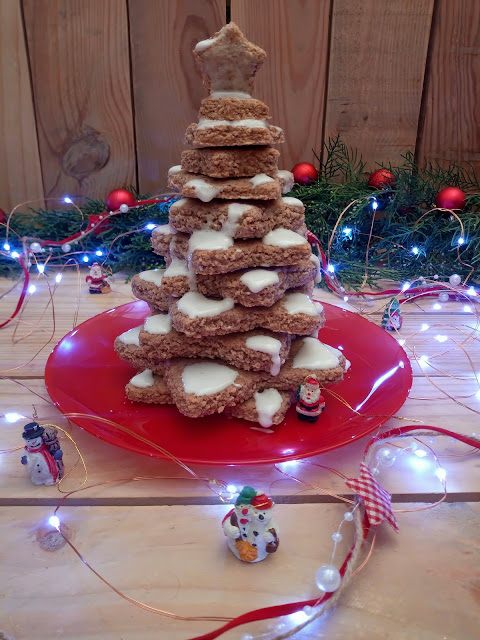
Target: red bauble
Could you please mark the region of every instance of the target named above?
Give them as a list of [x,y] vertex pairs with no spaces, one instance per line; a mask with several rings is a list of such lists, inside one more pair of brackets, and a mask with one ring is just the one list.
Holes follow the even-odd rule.
[[389,187],[393,187],[395,182],[395,177],[389,170],[385,169],[380,169],[373,171],[370,176],[368,182],[368,186],[377,189],[385,189]]
[[0,207],[0,223],[6,223],[7,221],[7,216],[5,212]]
[[125,189],[114,189],[108,196],[106,200],[106,206],[108,211],[117,211],[121,208],[119,207],[124,204],[130,207],[134,206],[136,203],[135,197],[132,193]]
[[459,209],[463,209],[466,203],[465,194],[461,189],[454,187],[448,187],[441,190],[437,195],[435,199],[435,203],[438,208],[448,209],[452,210]]
[[293,168],[292,171],[294,177],[295,183],[302,185],[307,185],[314,181],[318,180],[318,173],[314,166],[307,162],[297,163]]

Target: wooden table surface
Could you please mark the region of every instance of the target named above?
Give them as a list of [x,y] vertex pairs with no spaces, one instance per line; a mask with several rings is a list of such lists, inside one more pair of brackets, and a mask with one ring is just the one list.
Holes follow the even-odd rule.
[[[43,551],[36,539],[37,528],[46,522],[61,498],[58,487],[33,486],[19,460],[23,443],[21,435],[25,417],[12,422],[11,412],[30,418],[34,402],[40,421],[57,423],[75,439],[88,467],[88,485],[99,485],[74,495],[59,512],[75,546],[101,575],[128,596],[182,616],[237,616],[255,608],[316,597],[319,593],[314,580],[316,569],[330,560],[333,533],[343,518],[345,503],[285,477],[272,466],[236,467],[192,467],[199,475],[241,486],[247,483],[275,497],[275,517],[282,533],[279,551],[262,563],[249,566],[236,560],[226,547],[220,523],[228,508],[201,482],[187,477],[185,471],[170,462],[145,457],[111,446],[67,422],[49,402],[43,379],[46,359],[54,345],[78,322],[133,299],[129,285],[117,275],[110,295],[89,296],[83,277],[66,273],[55,291],[53,314],[45,277],[40,275],[18,327],[14,322],[1,331],[0,428],[0,485],[0,638],[19,640],[65,639],[112,640],[189,639],[219,626],[219,622],[193,622],[166,618],[131,605],[100,581],[67,546],[54,552]],[[433,509],[423,509],[444,494],[431,454],[422,459],[406,451],[391,468],[383,470],[379,480],[392,495],[395,509],[410,511],[398,514],[399,536],[387,524],[379,527],[375,548],[367,565],[352,581],[333,611],[298,634],[297,638],[445,640],[477,638],[480,627],[480,456],[452,439],[429,435],[424,441],[438,456],[447,478],[448,499]],[[480,349],[477,316],[460,302],[450,302],[435,311],[433,298],[404,306],[401,335],[413,363],[414,380],[410,396],[398,414],[409,421],[388,420],[384,428],[419,421],[469,435],[480,431],[479,410]],[[334,467],[349,477],[355,475],[368,437],[291,467],[287,470],[304,482],[332,493],[351,494],[341,478],[316,465]],[[240,639],[244,633],[267,640],[276,636],[269,621],[234,629],[223,636],[226,640]],[[63,491],[79,487],[84,475],[79,463],[61,485]],[[1,319],[7,317],[16,304],[18,286],[1,300]],[[67,470],[78,461],[72,443],[63,435],[62,444]],[[363,308],[373,322],[380,323],[384,304]],[[341,558],[351,540],[348,528],[335,558]],[[338,299],[320,289],[318,299],[339,304]],[[155,476],[155,480],[127,481],[137,476]],[[415,362],[422,354],[430,357],[426,365]],[[6,291],[13,284],[3,279],[0,291]],[[53,283],[54,270],[45,276]],[[284,620],[289,629],[295,620]],[[447,336],[443,343],[434,337]]]

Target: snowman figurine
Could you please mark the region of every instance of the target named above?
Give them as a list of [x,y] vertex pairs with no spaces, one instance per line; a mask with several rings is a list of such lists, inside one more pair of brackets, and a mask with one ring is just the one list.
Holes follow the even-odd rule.
[[92,294],[100,294],[109,292],[110,288],[105,278],[105,275],[99,263],[95,262],[90,269],[89,275],[86,277],[86,281],[89,287],[89,292]]
[[325,407],[325,399],[321,394],[318,380],[315,375],[312,375],[307,377],[299,388],[298,397],[298,401],[296,405],[297,416],[300,420],[310,422],[315,422]]
[[39,485],[43,484],[49,486],[56,484],[60,478],[55,456],[61,458],[63,454],[60,449],[52,456],[43,440],[42,436],[45,429],[35,422],[25,425],[22,436],[25,441],[25,448],[26,454],[21,457],[21,463],[26,466],[27,471],[30,475],[30,479],[34,485]]
[[277,550],[279,544],[278,527],[272,520],[272,509],[274,505],[273,501],[263,493],[255,491],[252,487],[246,486],[242,490],[237,499],[234,507],[224,518],[222,524],[223,530],[227,538],[229,548],[238,559],[249,563],[258,562]]

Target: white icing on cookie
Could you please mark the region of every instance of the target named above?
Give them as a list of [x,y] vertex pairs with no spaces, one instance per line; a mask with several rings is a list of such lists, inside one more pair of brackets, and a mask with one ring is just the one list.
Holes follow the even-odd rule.
[[143,280],[154,284],[160,286],[164,275],[166,274],[165,269],[161,269],[147,270],[142,272],[138,274],[139,278]]
[[170,265],[167,268],[164,273],[164,277],[187,276],[189,275],[187,263],[185,260],[180,259],[176,257],[172,257]]
[[308,295],[301,293],[291,293],[285,295],[283,299],[283,303],[288,313],[292,315],[301,314],[312,316],[317,316],[323,309],[320,304],[313,301]]
[[235,202],[228,205],[227,213],[227,217],[226,221],[222,224],[222,231],[228,235],[234,238],[238,224],[238,221],[243,214],[252,207],[250,205],[238,203]]
[[275,182],[275,180],[269,176],[264,173],[262,173],[254,176],[250,178],[250,182],[253,184],[254,188],[261,185],[266,183]]
[[173,175],[181,172],[182,170],[182,169],[181,165],[174,165],[176,166],[172,166],[168,171],[168,175]]
[[140,332],[144,326],[142,325],[131,329],[121,334],[118,338],[121,342],[127,345],[131,345],[140,346],[139,337]]
[[284,196],[280,199],[284,202],[283,203],[289,206],[293,206],[300,207],[304,210],[304,206],[302,202],[298,199],[293,197]]
[[247,271],[240,277],[240,281],[253,293],[257,293],[269,286],[279,282],[279,276],[277,271],[273,270],[274,271],[263,269],[253,269],[248,271]]
[[208,298],[201,294],[195,291],[189,291],[181,297],[176,305],[179,311],[191,318],[206,317],[213,317],[231,309],[235,306],[232,298],[225,298],[218,300]]
[[262,242],[267,245],[285,248],[302,245],[307,243],[307,240],[299,234],[293,231],[283,228],[278,228],[271,231],[263,237]]
[[303,339],[303,345],[293,359],[293,368],[316,370],[324,370],[334,368],[339,365],[339,359],[340,351],[332,347],[321,342],[317,338],[308,337]]
[[182,206],[188,202],[188,199],[186,198],[182,198],[178,200],[171,204],[170,209]]
[[315,283],[320,283],[322,280],[321,267],[319,257],[314,254],[313,253],[310,257],[310,261],[314,263],[316,265],[317,271],[314,280]]
[[259,335],[247,337],[246,344],[247,348],[271,355],[272,361],[272,365],[270,371],[271,376],[275,376],[279,374],[281,363],[280,358],[281,342],[277,339],[270,337],[272,336]]
[[194,394],[198,396],[212,395],[222,391],[234,383],[238,375],[237,371],[227,366],[218,364],[213,362],[203,362],[185,366],[182,373],[182,381],[185,392]]
[[245,92],[241,92],[232,90],[233,91],[212,91],[210,94],[211,97],[215,99],[224,98],[253,99],[251,95]]
[[233,241],[231,237],[222,231],[216,231],[208,229],[193,232],[189,239],[189,254],[192,254],[196,250],[223,250],[227,249],[233,245]]
[[256,128],[264,128],[268,126],[268,122],[265,120],[250,119],[238,120],[213,120],[204,118],[200,118],[198,122],[197,129],[201,129],[212,128],[219,126],[239,127]]
[[201,41],[198,42],[195,47],[195,51],[199,52],[203,51],[211,46],[220,39],[223,34],[220,32],[218,36],[214,37]]
[[170,315],[167,313],[163,314],[157,314],[149,317],[145,320],[144,329],[147,333],[158,335],[166,335],[171,331],[172,327],[172,321]]
[[134,376],[129,382],[132,385],[139,388],[147,388],[154,385],[154,381],[153,374],[151,370],[147,369],[142,372]]
[[270,427],[273,423],[273,419],[275,415],[281,407],[282,403],[282,397],[278,390],[273,388],[270,388],[263,391],[258,391],[254,393],[255,406],[257,413],[258,421],[262,427]]
[[283,193],[287,193],[293,189],[294,181],[294,177],[292,173],[286,170],[277,170],[277,178],[278,178],[284,181]]
[[175,229],[174,229],[168,224],[163,224],[165,225],[160,225],[156,227],[153,233],[157,235],[169,235],[167,234],[175,235],[176,233]]
[[212,184],[208,183],[204,180],[199,178],[200,179],[192,179],[185,183],[184,188],[189,188],[193,189],[195,196],[203,202],[210,202],[221,191],[221,187],[218,187]]

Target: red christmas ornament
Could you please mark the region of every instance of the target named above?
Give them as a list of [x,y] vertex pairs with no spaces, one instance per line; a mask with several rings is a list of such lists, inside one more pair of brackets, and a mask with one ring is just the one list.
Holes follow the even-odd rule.
[[118,211],[123,203],[129,207],[136,205],[136,200],[134,195],[126,189],[114,189],[108,196],[106,200],[106,206],[108,211]]
[[452,210],[459,209],[459,210],[463,209],[466,203],[465,194],[461,189],[454,187],[448,187],[441,190],[437,195],[435,199],[435,203],[438,208],[448,209]]
[[7,221],[7,216],[4,210],[0,208],[0,223],[6,223]]
[[293,168],[292,171],[294,177],[295,183],[302,185],[307,185],[314,181],[318,180],[318,173],[314,166],[307,162],[297,163]]
[[368,182],[368,186],[377,189],[385,189],[389,187],[393,187],[395,182],[395,177],[389,170],[385,169],[380,169],[373,171],[370,176]]

